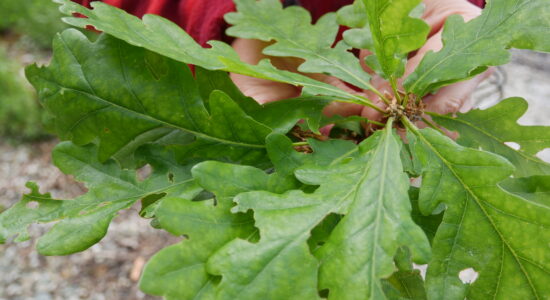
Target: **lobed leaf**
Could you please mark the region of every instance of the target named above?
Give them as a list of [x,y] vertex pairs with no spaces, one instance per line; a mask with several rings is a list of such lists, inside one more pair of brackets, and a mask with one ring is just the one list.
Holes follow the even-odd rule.
[[67,141],[56,146],[53,152],[53,163],[66,174],[74,175],[78,181],[86,182],[87,193],[73,200],[56,200],[51,198],[49,194],[40,194],[36,185],[30,182],[27,186],[32,190],[22,200],[0,215],[0,243],[14,235],[18,235],[15,241],[22,241],[28,239],[27,227],[31,224],[38,222],[42,223],[58,221],[51,230],[38,240],[37,250],[44,255],[65,255],[85,250],[103,238],[112,219],[117,215],[118,211],[129,207],[139,200],[152,195],[166,196],[175,195],[193,194],[200,190],[193,182],[188,166],[178,166],[167,152],[154,148],[145,148],[142,153],[150,162],[154,171],[145,181],[137,181],[135,172],[122,170],[112,159],[103,164],[96,160],[97,152],[94,146],[79,147]]
[[[433,119],[441,125],[451,130],[458,131],[460,135],[456,142],[468,147],[478,148],[498,154],[508,159],[516,168],[514,175],[521,177],[535,175],[541,175],[550,174],[550,165],[534,156],[540,151],[550,147],[550,127],[544,126],[521,126],[516,121],[526,112],[528,105],[523,98],[509,98],[490,108],[485,110],[476,109],[464,114],[457,114],[456,119],[450,116],[432,115]],[[513,142],[518,144],[520,148],[516,150],[505,144],[507,142]]]
[[157,213],[161,227],[176,235],[186,235],[186,239],[177,244],[164,248],[152,257],[144,269],[140,282],[140,289],[149,294],[163,296],[167,299],[215,299],[215,286],[216,278],[206,272],[205,265],[212,252],[237,237],[246,238],[254,233],[253,220],[250,215],[230,213],[231,201],[226,199],[215,200],[193,201],[182,198],[166,198],[158,209]]
[[179,243],[165,248],[158,253],[147,263],[140,281],[140,288],[145,292],[155,295],[163,296],[167,299],[216,299],[217,287],[217,278],[206,271],[206,263],[211,255],[225,244],[235,239],[252,240],[257,237],[257,230],[254,226],[254,221],[251,214],[238,213],[233,215],[229,210],[233,205],[232,200],[234,196],[240,193],[256,190],[266,190],[274,192],[281,192],[295,187],[295,181],[282,178],[277,174],[268,175],[264,171],[252,167],[235,165],[217,162],[204,162],[195,166],[192,170],[193,176],[201,186],[215,194],[215,198],[201,201],[192,201],[190,199],[172,197],[163,200],[156,213],[161,227],[175,235],[186,235],[186,239]]
[[372,38],[372,50],[375,55],[367,58],[371,65],[379,65],[382,72],[385,78],[398,78],[403,75],[406,59],[408,54],[424,45],[429,32],[430,28],[425,22],[418,18],[410,17],[411,12],[420,4],[421,0],[402,0],[398,1],[386,0],[362,0],[364,4],[368,18],[367,20]]
[[175,130],[191,133],[201,139],[238,147],[263,149],[265,137],[272,131],[245,114],[237,104],[223,92],[216,90],[209,95],[207,107],[199,92],[197,84],[188,68],[183,64],[166,59],[143,49],[132,46],[104,34],[95,42],[91,42],[80,32],[70,29],[59,35],[54,42],[54,57],[50,66],[41,68],[34,66],[27,68],[27,76],[37,90],[44,106],[54,116],[57,134],[64,139],[69,139],[82,146],[99,138],[99,159],[104,161],[120,152],[129,152],[144,143],[151,142]]
[[300,74],[276,69],[268,60],[263,60],[257,65],[252,65],[242,62],[233,48],[224,43],[216,41],[209,42],[211,48],[203,48],[197,43],[184,31],[177,25],[166,19],[155,15],[145,15],[142,20],[127,13],[122,10],[98,1],[91,3],[93,10],[84,7],[68,0],[53,0],[61,5],[60,10],[67,15],[72,16],[75,12],[88,18],[68,17],[62,19],[68,24],[82,28],[90,26],[138,47],[142,47],[151,51],[180,62],[196,65],[211,70],[221,70],[274,81],[282,82],[303,87],[303,93],[307,95],[322,95],[330,97],[334,100],[363,104],[368,101],[363,97],[346,92],[335,87]]
[[[497,155],[487,152],[460,146],[448,138],[432,129],[414,130],[418,138],[414,146],[415,152],[423,162],[424,170],[419,202],[421,211],[425,214],[430,214],[435,208],[443,203],[447,208],[440,226],[433,241],[433,257],[429,264],[426,281],[429,299],[543,299],[550,294],[550,258],[547,250],[550,239],[550,198],[540,201],[532,201],[506,192],[496,184],[509,177],[514,171],[513,166],[505,159]],[[464,285],[459,278],[459,272],[471,268],[480,274],[474,283]]]
[[542,204],[548,203],[548,199],[550,199],[550,175],[538,175],[536,176],[527,177],[519,178],[510,178],[503,181],[499,183],[502,188],[508,192],[514,194],[527,200]]
[[363,89],[370,89],[370,75],[363,70],[358,60],[352,53],[348,51],[350,47],[344,43],[340,42],[333,48],[332,46],[337,36],[339,28],[335,14],[331,13],[326,14],[313,25],[311,23],[311,16],[307,10],[298,6],[291,6],[284,9],[280,1],[276,0],[236,0],[237,12],[225,14],[225,20],[233,26],[227,30],[227,34],[236,37],[261,40],[267,42],[274,41],[274,43],[268,46],[262,51],[265,55],[302,58],[304,62],[299,66],[298,71],[308,73],[323,73],[334,76]]
[[472,77],[486,70],[488,66],[495,66],[507,63],[510,59],[509,48],[525,49],[550,52],[550,41],[546,34],[550,28],[550,7],[547,0],[493,0],[488,2],[480,17],[466,23],[460,16],[454,15],[448,18],[445,24],[443,32],[443,42],[444,46],[440,51],[428,53],[414,72],[405,80],[404,85],[408,91],[420,96],[436,90],[443,86]]
[[[399,143],[390,128],[369,139],[358,149],[333,160],[332,164],[325,166],[314,165],[297,169],[296,174],[303,183],[321,186],[311,194],[295,190],[279,195],[266,192],[251,192],[238,195],[235,199],[238,205],[234,210],[242,213],[252,209],[261,238],[258,244],[237,240],[228,244],[218,251],[208,262],[208,269],[211,273],[223,276],[219,286],[220,295],[228,299],[255,299],[260,295],[280,299],[317,299],[318,271],[320,289],[329,288],[329,299],[367,298],[375,300],[379,296],[385,297],[379,280],[390,275],[394,272],[393,257],[400,245],[407,245],[412,248],[415,261],[426,261],[429,255],[428,241],[420,229],[410,219],[410,204],[407,197],[408,177],[403,173],[399,157]],[[332,213],[347,214],[338,224],[325,243],[312,255],[309,250],[308,241],[312,230]],[[354,159],[347,159],[356,152],[360,154]],[[359,256],[351,253],[365,253]],[[342,244],[342,240],[350,241]],[[356,178],[355,182],[349,178]]]
[[403,299],[420,300],[426,300],[427,298],[424,286],[424,281],[419,270],[413,269],[413,265],[410,254],[406,247],[401,247],[398,251],[394,258],[398,271],[393,274],[387,279],[382,281],[384,291],[388,299],[403,300]]

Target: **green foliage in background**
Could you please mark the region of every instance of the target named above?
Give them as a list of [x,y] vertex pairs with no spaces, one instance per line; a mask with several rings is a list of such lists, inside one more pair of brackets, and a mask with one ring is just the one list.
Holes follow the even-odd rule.
[[[300,7],[283,8],[279,0],[235,0],[238,12],[227,15],[230,36],[274,41],[263,53],[274,56],[302,58],[301,72],[326,73],[376,93],[388,106],[382,110],[369,98],[350,93],[301,74],[278,70],[267,59],[254,66],[241,61],[233,48],[221,42],[211,42],[212,48],[202,48],[188,34],[164,18],[148,15],[142,20],[98,1],[89,10],[68,0],[55,0],[69,17],[78,12],[88,18],[67,17],[64,21],[81,28],[91,25],[104,32],[95,42],[73,28],[54,37],[54,58],[49,66],[29,66],[25,72],[52,119],[52,128],[63,141],[53,150],[54,165],[87,185],[88,192],[74,200],[58,200],[39,192],[35,183],[28,183],[31,193],[0,215],[0,242],[29,240],[27,228],[32,223],[58,222],[38,241],[37,250],[44,255],[64,255],[84,250],[100,240],[119,211],[141,201],[141,216],[152,219],[152,226],[182,237],[181,241],[156,253],[145,268],[139,285],[144,292],[172,299],[282,300],[293,299],[377,300],[550,299],[550,167],[533,156],[550,145],[547,126],[519,126],[515,121],[525,112],[526,102],[520,98],[509,98],[489,109],[445,116],[424,110],[422,96],[454,82],[466,80],[492,66],[507,63],[509,47],[550,52],[550,7],[547,0],[491,0],[480,17],[466,24],[457,16],[450,17],[445,26],[442,51],[428,53],[415,71],[405,79],[403,69],[409,55],[424,43],[429,30],[418,17],[419,0],[360,0],[336,13],[327,14],[312,26],[309,13]],[[382,123],[364,139],[329,139],[318,134],[323,108],[331,101],[360,104],[377,109],[385,116]],[[242,94],[230,80],[228,71],[303,87],[301,97],[260,105]],[[389,99],[369,83],[372,77],[361,68],[359,59],[347,51],[355,46],[373,51],[366,62],[388,81],[396,93]],[[340,23],[353,27],[344,40],[331,47]],[[154,170],[146,179],[137,179],[138,169],[147,164]],[[477,280],[468,283],[459,278],[466,269],[478,274]],[[442,128],[456,130],[461,136],[455,141],[445,135]],[[429,265],[424,279],[413,263]],[[433,128],[419,129],[415,123],[422,119]],[[508,148],[506,142],[516,142],[521,149]],[[196,64],[194,77],[187,64]],[[410,185],[419,176],[420,188]],[[428,122],[427,114],[437,123]]]
[[0,48],[0,137],[7,137],[20,140],[32,139],[37,138],[43,135],[42,114],[34,92],[22,74],[23,66],[18,62],[9,57],[1,46]]
[[46,136],[43,126],[44,114],[37,100],[36,95],[32,88],[26,81],[22,73],[24,67],[21,58],[30,55],[37,57],[47,57],[51,46],[51,40],[55,34],[67,26],[60,19],[61,15],[56,5],[50,1],[38,0],[1,0],[0,6],[0,137],[14,141],[28,141]]
[[0,3],[0,30],[8,30],[27,37],[34,43],[41,48],[49,48],[53,37],[56,33],[65,28],[66,26],[60,19],[61,15],[56,5],[50,1],[42,0],[2,0]]

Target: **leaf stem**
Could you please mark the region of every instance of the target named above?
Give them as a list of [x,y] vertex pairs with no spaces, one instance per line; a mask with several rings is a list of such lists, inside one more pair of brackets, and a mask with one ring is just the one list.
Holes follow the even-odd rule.
[[[385,111],[373,103],[372,100],[369,99],[365,97],[358,95],[353,95],[355,96],[354,99],[356,99],[360,101],[362,105],[368,106],[369,107],[379,112],[384,113],[385,113]],[[348,101],[338,101],[340,102],[350,102]],[[337,101],[339,100],[335,100]]]
[[291,145],[294,147],[301,146],[305,146],[309,145],[309,142],[305,141],[301,142],[296,142]]
[[430,116],[443,117],[445,117],[445,115],[442,115],[434,112],[426,111],[424,113]]
[[372,120],[366,119],[367,120],[363,120],[368,123],[369,123],[383,127],[386,125],[384,123]]
[[388,128],[391,128],[393,125],[394,119],[395,118],[391,117],[387,119],[387,122],[385,126]]
[[[416,135],[418,135],[420,134],[417,127],[406,117],[402,117],[401,120],[401,121],[405,126],[408,129]],[[423,117],[422,120],[424,122],[431,128],[439,132],[444,135],[446,135],[446,133],[435,125],[434,123]]]
[[437,126],[436,124],[429,120],[423,117],[422,116],[422,121],[426,123],[427,125],[433,129],[434,129],[438,131],[444,135],[446,135],[445,132],[438,127]]
[[420,134],[417,127],[405,116],[402,116],[400,120],[403,125],[412,132],[416,135],[418,135]]
[[402,100],[397,88],[397,82],[395,77],[391,76],[390,78],[390,82],[394,95],[394,96],[397,100],[400,105],[403,104],[402,101]]

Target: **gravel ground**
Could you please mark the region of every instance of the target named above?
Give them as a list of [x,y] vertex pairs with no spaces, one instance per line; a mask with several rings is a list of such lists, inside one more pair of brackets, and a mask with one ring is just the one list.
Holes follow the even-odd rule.
[[[35,238],[23,243],[0,245],[0,300],[8,300],[31,299],[35,300],[66,299],[156,299],[145,295],[137,289],[137,281],[144,262],[154,253],[167,245],[175,243],[178,239],[166,233],[152,229],[146,220],[137,217],[137,208],[132,208],[122,213],[111,225],[108,235],[100,243],[81,253],[65,257],[46,257],[38,255],[34,248]],[[50,191],[54,197],[63,198],[73,197],[83,192],[82,187],[74,182],[71,178],[60,173],[50,162],[49,154],[54,143],[48,142],[31,145],[11,146],[0,141],[0,210],[15,203],[25,191],[24,185],[27,180],[36,181],[41,187],[41,192]],[[514,53],[513,63],[502,68],[508,80],[502,91],[504,97],[523,96],[530,102],[530,107],[525,116],[520,119],[520,123],[527,125],[541,124],[550,125],[550,55],[519,52]],[[476,102],[482,107],[495,103],[499,98],[493,84],[481,88],[475,95]],[[32,236],[37,237],[47,229],[44,225],[30,227]],[[538,155],[550,162],[550,151],[546,150]]]
[[[178,239],[162,231],[155,230],[149,226],[147,221],[139,217],[137,207],[123,212],[112,224],[107,237],[87,251],[66,257],[47,257],[39,255],[34,248],[36,238],[24,243],[0,245],[0,300],[34,299],[38,300],[63,299],[156,299],[145,295],[137,289],[137,281],[144,262],[153,254],[165,246],[177,242]],[[55,198],[71,198],[84,192],[83,188],[51,165],[49,154],[55,142],[48,142],[31,145],[23,145],[15,147],[5,144],[0,144],[0,206],[7,207],[17,201],[26,190],[24,186],[26,181],[34,181],[38,183],[42,192],[50,191]],[[49,226],[36,225],[30,227],[32,236],[37,237],[44,233]]]

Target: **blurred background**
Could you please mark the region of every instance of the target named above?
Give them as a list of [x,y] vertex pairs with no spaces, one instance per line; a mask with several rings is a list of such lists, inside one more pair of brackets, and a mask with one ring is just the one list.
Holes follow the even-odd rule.
[[[0,212],[17,202],[26,190],[24,186],[27,181],[36,181],[44,192],[51,192],[55,198],[72,198],[83,192],[83,188],[51,165],[50,152],[56,141],[42,124],[47,117],[39,106],[35,93],[24,77],[24,67],[32,63],[47,64],[51,55],[50,43],[54,35],[66,27],[61,21],[56,5],[47,0],[0,0]],[[112,224],[106,238],[85,252],[65,257],[46,257],[38,255],[34,248],[35,240],[14,244],[0,245],[0,300],[101,299],[156,299],[140,292],[136,286],[144,263],[158,250],[179,240],[164,232],[152,229],[145,220],[139,218],[137,208],[132,208],[122,213]],[[522,96],[530,102],[529,111],[520,119],[520,123],[526,125],[550,125],[550,55],[523,51],[514,51],[512,63],[499,69],[475,94],[473,98],[478,107],[486,108],[506,97]],[[31,226],[31,235],[36,238],[48,228],[43,225]],[[550,149],[538,154],[542,158],[550,162]]]

